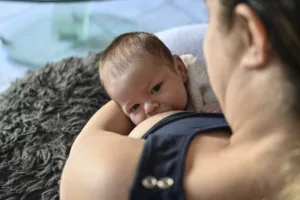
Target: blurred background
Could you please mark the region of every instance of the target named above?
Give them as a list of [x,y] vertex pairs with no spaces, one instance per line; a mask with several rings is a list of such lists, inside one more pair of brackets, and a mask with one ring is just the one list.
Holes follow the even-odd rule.
[[207,10],[203,0],[132,0],[82,1],[79,0],[71,2],[54,1],[40,2],[32,0],[16,1],[0,1],[0,92],[4,91],[9,85],[11,81],[23,76],[28,69],[39,69],[49,62],[53,62],[69,56],[85,56],[90,52],[99,52],[105,48],[113,38],[122,33],[132,31],[147,31],[153,33],[184,25],[203,23],[207,23]]

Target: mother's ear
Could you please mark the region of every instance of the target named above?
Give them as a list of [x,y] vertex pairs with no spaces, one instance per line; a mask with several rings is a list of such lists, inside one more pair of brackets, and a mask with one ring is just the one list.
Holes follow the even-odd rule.
[[174,68],[176,72],[176,73],[180,74],[184,82],[185,83],[186,83],[188,79],[187,70],[185,63],[183,61],[180,56],[176,55],[173,55],[173,58]]
[[235,16],[237,20],[236,22],[240,24],[240,31],[242,38],[242,42],[244,42],[245,47],[245,51],[242,58],[241,62],[242,66],[249,68],[261,68],[265,66],[268,61],[269,57],[269,43],[267,34],[266,29],[264,25],[261,20],[250,6],[243,3],[241,3],[236,6],[235,11]]

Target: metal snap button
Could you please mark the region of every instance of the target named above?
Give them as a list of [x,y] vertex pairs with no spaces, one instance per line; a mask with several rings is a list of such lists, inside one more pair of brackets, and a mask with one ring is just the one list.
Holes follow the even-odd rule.
[[157,186],[157,179],[155,177],[151,176],[149,176],[145,177],[142,181],[142,184],[145,188],[150,189],[152,189]]
[[174,183],[174,180],[172,178],[168,177],[163,177],[165,178],[161,178],[157,183],[157,186],[162,189],[167,189],[171,187]]

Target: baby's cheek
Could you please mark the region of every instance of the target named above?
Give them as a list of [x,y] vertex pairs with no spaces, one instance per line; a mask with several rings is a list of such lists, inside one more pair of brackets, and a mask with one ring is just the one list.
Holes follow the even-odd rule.
[[136,125],[140,124],[141,122],[145,120],[145,116],[144,118],[143,115],[139,113],[140,114],[135,114],[130,116],[131,121]]
[[136,125],[137,125],[141,122],[134,116],[130,116],[131,121]]

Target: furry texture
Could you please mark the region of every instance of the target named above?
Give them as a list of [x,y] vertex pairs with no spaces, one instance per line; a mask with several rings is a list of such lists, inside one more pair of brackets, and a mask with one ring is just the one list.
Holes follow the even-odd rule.
[[184,62],[187,69],[188,80],[187,83],[187,89],[189,96],[191,104],[192,110],[198,112],[203,112],[204,105],[206,105],[212,103],[217,102],[217,100],[209,81],[209,78],[207,72],[206,64],[202,61],[193,55],[191,54],[185,54],[180,56],[183,61]]
[[14,82],[9,89],[0,96],[0,200],[33,200],[37,199],[46,200],[59,200],[59,182],[61,173],[72,143],[90,117],[104,104],[109,100],[104,91],[100,86],[98,71],[98,61],[100,54],[95,55],[90,54],[87,58],[68,58],[56,63],[50,63],[44,68],[36,72],[32,71],[28,73],[25,77]]

